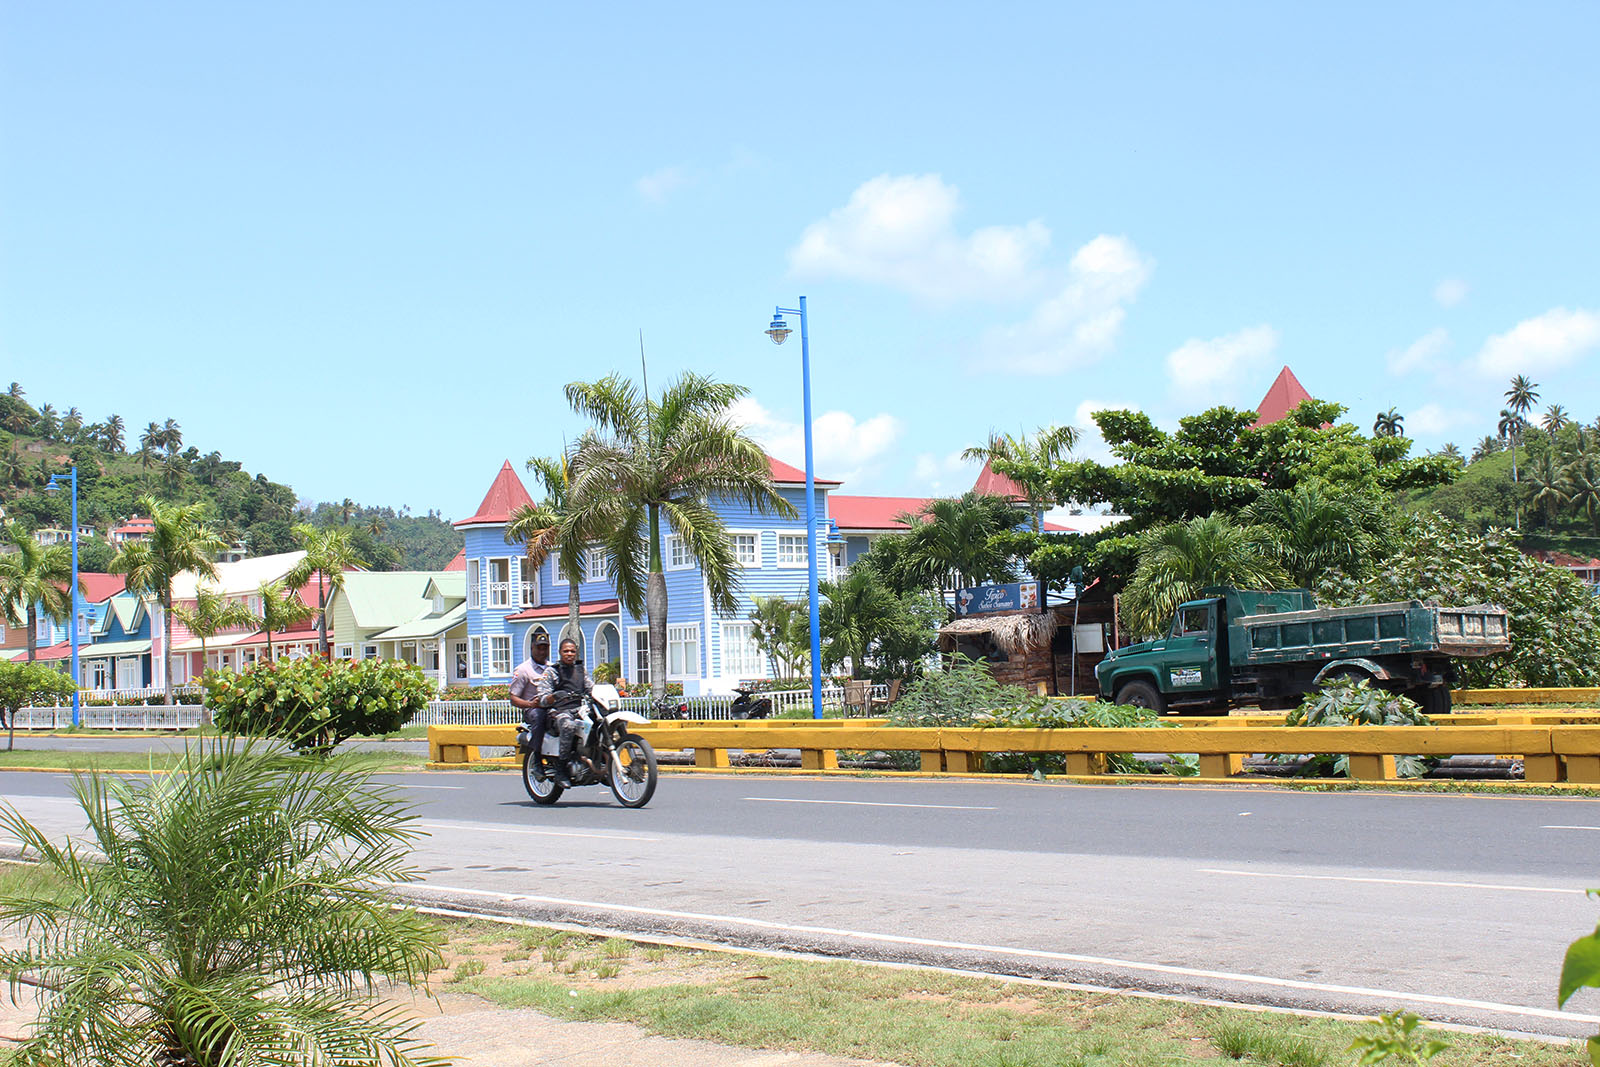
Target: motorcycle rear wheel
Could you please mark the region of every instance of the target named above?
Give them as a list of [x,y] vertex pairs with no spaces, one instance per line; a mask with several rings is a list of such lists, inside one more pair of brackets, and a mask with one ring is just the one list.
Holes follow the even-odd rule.
[[657,786],[658,770],[655,755],[650,743],[637,734],[624,734],[618,747],[612,754],[609,781],[612,791],[618,802],[627,808],[640,808],[649,802]]
[[532,800],[539,805],[553,805],[563,793],[563,787],[547,775],[542,780],[535,777],[534,770],[538,756],[537,752],[529,751],[524,756],[522,776],[525,789]]

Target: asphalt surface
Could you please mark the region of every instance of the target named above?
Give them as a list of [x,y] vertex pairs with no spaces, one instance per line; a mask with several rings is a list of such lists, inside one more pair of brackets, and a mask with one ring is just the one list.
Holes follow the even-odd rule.
[[[1600,909],[1583,891],[1599,883],[1600,801],[1494,796],[1299,792],[1195,786],[1095,786],[983,781],[667,775],[647,809],[626,810],[599,788],[574,789],[549,809],[532,804],[512,774],[438,773],[388,776],[414,799],[427,837],[417,847],[423,882],[404,891],[425,904],[764,947],[1048,977],[1083,983],[1368,1015],[1402,1006],[1441,1021],[1575,1037],[1600,1027],[1600,994],[1584,990],[1560,1013],[1555,1008],[1556,982],[1567,943],[1594,928]],[[0,794],[55,833],[81,826],[62,775],[0,773]]]

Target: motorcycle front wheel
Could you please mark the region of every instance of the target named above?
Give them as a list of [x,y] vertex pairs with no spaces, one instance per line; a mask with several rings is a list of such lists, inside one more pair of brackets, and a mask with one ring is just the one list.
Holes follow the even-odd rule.
[[534,770],[538,756],[537,752],[529,751],[524,756],[522,776],[526,791],[534,802],[541,805],[550,805],[556,803],[563,791],[563,787],[547,776],[541,780],[535,777]]
[[656,788],[658,775],[656,757],[649,742],[635,734],[624,734],[617,748],[611,753],[610,786],[617,801],[625,807],[640,808],[649,802]]

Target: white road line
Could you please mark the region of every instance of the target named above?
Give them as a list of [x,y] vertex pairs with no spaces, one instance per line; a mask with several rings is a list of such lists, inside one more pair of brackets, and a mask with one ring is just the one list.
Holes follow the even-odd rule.
[[418,823],[420,827],[436,830],[460,832],[475,831],[540,836],[585,838],[603,840],[637,842],[658,842],[659,838],[651,837],[588,833],[568,831],[543,830],[527,828],[499,827],[476,824],[462,825],[458,824]]
[[1564,825],[1542,825],[1540,829],[1563,830],[1577,830],[1600,831],[1600,826]]
[[1600,1023],[1600,1017],[1525,1006],[1396,990],[1320,983],[1252,974],[1210,970],[1103,957],[821,927],[787,924],[750,918],[674,911],[619,904],[478,890],[425,883],[411,883],[401,887],[408,890],[428,890],[494,898],[508,902],[523,902],[600,909],[673,919],[705,921],[796,933],[804,933],[923,947],[976,952],[1113,967],[1187,977],[1220,980],[1324,993],[1335,993],[1380,999],[1389,1002],[1434,1004],[1540,1018]]
[[760,797],[743,797],[745,801],[803,804],[861,806],[904,808],[918,808],[952,810],[981,810],[994,811],[998,808],[990,806],[980,806],[853,801]]
[[1300,874],[1201,868],[1199,873],[1204,873],[1246,877],[1328,881],[1357,883],[1476,889],[1482,890],[1584,895],[1586,890],[1572,888],[1540,887],[1520,885],[1367,877]]

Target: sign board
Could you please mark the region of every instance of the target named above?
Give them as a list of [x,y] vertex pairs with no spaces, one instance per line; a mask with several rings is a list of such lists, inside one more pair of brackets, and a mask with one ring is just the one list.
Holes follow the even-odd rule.
[[1041,611],[1043,606],[1043,594],[1042,583],[1038,581],[982,586],[958,589],[956,595],[956,614],[961,617],[1004,611]]

